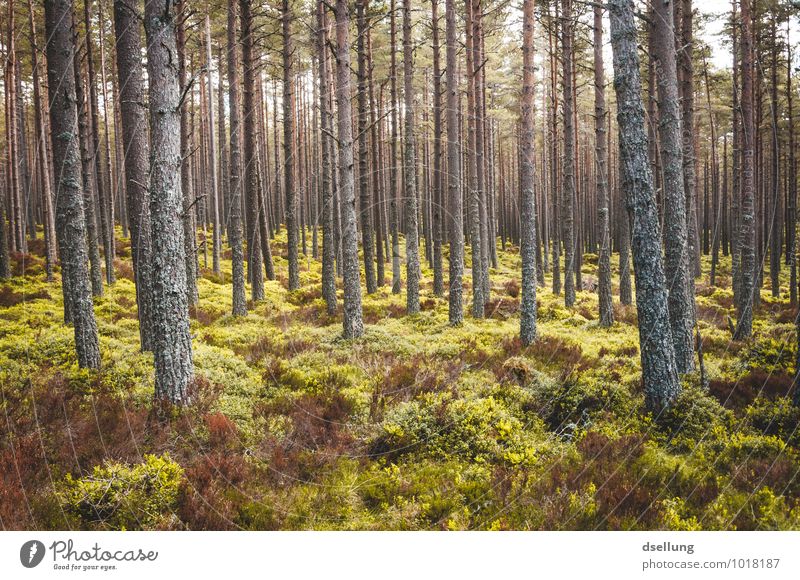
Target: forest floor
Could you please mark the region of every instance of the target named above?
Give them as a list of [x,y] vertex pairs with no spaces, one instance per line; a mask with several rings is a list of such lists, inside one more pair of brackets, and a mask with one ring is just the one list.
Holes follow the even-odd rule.
[[[616,324],[607,330],[598,326],[596,293],[582,290],[570,310],[552,293],[550,274],[538,294],[539,340],[526,349],[517,340],[520,259],[516,248],[499,251],[500,267],[491,270],[492,294],[485,321],[472,319],[465,299],[465,323],[456,329],[448,326],[447,299],[432,296],[432,272],[424,265],[420,315],[405,316],[405,294],[392,295],[388,284],[364,299],[365,336],[354,340],[341,339],[341,317],[327,317],[321,296],[319,261],[301,256],[301,291],[286,291],[285,235],[272,246],[279,280],[266,283],[266,297],[241,318],[231,317],[230,259],[225,259],[221,278],[204,268],[198,281],[200,302],[191,312],[196,380],[193,407],[179,412],[154,406],[152,356],[141,352],[128,240],[118,241],[117,282],[95,301],[103,363],[99,372],[77,368],[72,329],[63,324],[61,284],[45,282],[40,242],[31,244],[32,255],[14,257],[14,277],[0,285],[0,528],[16,529],[800,529],[800,412],[789,404],[795,351],[794,311],[788,304],[788,279],[778,300],[764,288],[751,342],[731,342],[728,317],[734,317],[729,258],[722,258],[717,288],[708,286],[708,261],[697,281],[697,307],[708,388],[702,389],[698,372],[684,378],[684,392],[669,412],[656,419],[643,409],[635,307],[617,301],[617,255],[613,257]],[[596,256],[585,255],[584,284],[596,279]],[[472,295],[467,263],[464,299]]]

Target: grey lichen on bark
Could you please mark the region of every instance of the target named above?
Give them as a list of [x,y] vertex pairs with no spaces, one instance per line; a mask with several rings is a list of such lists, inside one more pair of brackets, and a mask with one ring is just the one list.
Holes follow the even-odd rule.
[[690,292],[690,265],[686,199],[684,188],[684,167],[680,105],[677,74],[677,56],[675,48],[672,3],[668,0],[654,0],[654,20],[652,31],[658,93],[657,99],[659,119],[658,127],[659,147],[662,162],[664,207],[663,234],[665,245],[665,272],[669,294],[668,302],[670,323],[678,373],[690,372],[694,367],[693,350],[694,305]]
[[74,51],[72,38],[73,26],[73,0],[52,0],[45,3],[45,21],[47,38],[48,82],[50,101],[50,118],[53,143],[53,164],[56,181],[56,231],[61,263],[63,284],[73,326],[78,365],[87,368],[98,368],[100,364],[98,333],[93,307],[88,268],[87,238],[82,196],[81,162],[78,144],[78,117],[75,89],[76,80],[73,67]]
[[355,199],[351,96],[350,83],[349,9],[347,0],[336,0],[336,31],[337,47],[336,54],[337,68],[336,72],[337,82],[336,90],[338,109],[339,170],[340,171],[339,192],[341,197],[342,233],[343,291],[344,304],[343,323],[343,337],[348,338],[360,337],[364,331],[361,296]]
[[534,92],[534,0],[525,0],[523,10],[523,79],[521,107],[520,145],[521,149],[520,170],[521,205],[520,210],[520,251],[522,263],[522,277],[520,315],[520,339],[524,345],[529,345],[535,340],[537,332],[536,277],[535,197],[534,186]]
[[633,0],[611,0],[609,4],[614,70],[614,84],[618,102],[617,115],[619,134],[622,186],[626,193],[627,208],[632,217],[632,242],[643,383],[646,403],[649,410],[659,413],[671,403],[680,391],[668,314],[667,295],[661,252],[659,223],[647,146],[636,31]]
[[183,220],[183,195],[181,185],[181,155],[180,106],[181,91],[178,79],[178,61],[175,30],[176,7],[172,0],[148,0],[145,4],[145,29],[147,41],[147,68],[149,83],[149,102],[151,143],[150,184],[151,236],[152,240],[153,312],[155,379],[155,398],[181,405],[189,402],[189,385],[193,377],[192,345],[190,336]]

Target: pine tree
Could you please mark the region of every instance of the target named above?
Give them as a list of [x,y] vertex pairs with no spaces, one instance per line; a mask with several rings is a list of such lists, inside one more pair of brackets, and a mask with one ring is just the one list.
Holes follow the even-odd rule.
[[647,147],[636,31],[633,0],[610,0],[609,7],[614,68],[614,83],[618,106],[617,114],[623,187],[625,191],[627,207],[633,222],[632,249],[636,282],[636,296],[639,330],[642,373],[646,404],[651,411],[659,413],[672,402],[680,390],[670,329],[665,280],[662,262],[659,224]]
[[149,82],[149,101],[151,152],[150,175],[150,201],[152,250],[154,355],[156,398],[166,400],[174,404],[185,404],[189,402],[189,386],[193,376],[192,348],[189,321],[184,234],[182,223],[183,201],[180,170],[182,161],[180,137],[180,106],[181,94],[176,65],[178,61],[175,25],[177,16],[175,3],[171,0],[166,1],[145,0],[145,29],[147,41],[147,70]]
[[537,332],[536,323],[536,287],[535,216],[534,169],[535,163],[534,136],[534,0],[525,0],[523,7],[523,78],[521,110],[520,145],[521,149],[520,176],[521,200],[520,204],[522,277],[520,315],[520,339],[524,345],[529,345],[535,340]]
[[94,314],[87,261],[87,236],[81,188],[82,181],[78,131],[78,115],[73,62],[75,58],[73,42],[73,0],[50,0],[45,5],[46,45],[51,128],[53,137],[53,160],[56,179],[56,229],[61,261],[63,293],[73,325],[78,365],[85,368],[97,368],[100,364],[100,357],[97,326]]

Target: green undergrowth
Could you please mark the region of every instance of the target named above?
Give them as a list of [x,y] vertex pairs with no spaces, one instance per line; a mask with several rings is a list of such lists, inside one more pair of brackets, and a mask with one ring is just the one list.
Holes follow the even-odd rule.
[[[515,248],[498,252],[499,265],[491,270],[492,294],[483,321],[470,317],[469,251],[465,280],[465,321],[458,328],[448,325],[448,298],[433,296],[431,267],[422,263],[421,313],[407,317],[404,292],[393,295],[388,284],[363,299],[365,334],[351,341],[341,338],[341,286],[336,316],[328,316],[320,291],[320,263],[301,254],[301,289],[288,292],[284,232],[272,241],[277,279],[266,283],[264,300],[250,304],[247,317],[231,317],[231,261],[225,258],[219,276],[201,264],[198,304],[190,312],[196,374],[193,407],[175,412],[153,404],[152,355],[141,352],[128,240],[119,241],[115,283],[94,299],[103,365],[97,372],[77,368],[71,328],[64,325],[60,278],[46,282],[40,253],[14,259],[15,276],[0,285],[0,357],[2,469],[0,519],[6,528],[170,529],[800,529],[800,411],[790,403],[796,337],[784,279],[781,299],[762,294],[750,342],[732,342],[729,327],[735,321],[729,259],[722,258],[716,288],[697,278],[698,331],[703,345],[705,377],[695,371],[683,378],[683,391],[670,410],[656,417],[644,411],[635,306],[621,306],[615,297],[615,325],[599,327],[597,296],[589,289],[579,291],[572,309],[551,293],[549,273],[538,292],[539,340],[525,348],[518,339],[519,255]],[[586,255],[582,275],[588,289],[596,282],[596,256]]]

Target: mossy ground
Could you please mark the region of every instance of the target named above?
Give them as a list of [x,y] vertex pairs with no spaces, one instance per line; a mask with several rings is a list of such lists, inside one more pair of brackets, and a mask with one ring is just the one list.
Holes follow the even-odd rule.
[[[153,405],[152,357],[140,351],[128,240],[118,242],[117,282],[95,301],[103,365],[99,372],[77,369],[71,328],[64,327],[60,282],[45,282],[40,242],[32,244],[32,255],[14,256],[15,276],[0,286],[0,379],[3,419],[0,423],[0,525],[5,528],[310,529],[800,529],[800,435],[796,432],[800,415],[787,398],[795,354],[794,313],[788,304],[786,279],[780,300],[763,291],[752,342],[731,342],[728,317],[733,317],[729,259],[722,258],[717,289],[707,286],[708,261],[697,283],[697,309],[709,388],[700,388],[698,374],[685,378],[685,392],[670,413],[656,419],[643,410],[635,308],[619,305],[614,281],[616,323],[607,330],[597,325],[597,295],[583,290],[570,310],[550,290],[550,275],[539,292],[539,341],[524,349],[517,338],[520,258],[515,247],[498,252],[500,263],[491,272],[493,293],[485,321],[467,317],[460,328],[448,326],[447,300],[432,295],[432,271],[424,264],[420,315],[405,316],[405,294],[392,295],[388,285],[364,299],[365,335],[355,340],[341,339],[341,317],[327,317],[320,292],[320,264],[310,257],[302,259],[301,290],[286,291],[285,235],[272,242],[278,280],[266,282],[266,298],[242,318],[231,317],[230,261],[225,259],[221,278],[204,268],[199,283],[200,302],[191,312],[196,375],[194,407],[175,414]],[[586,255],[583,272],[585,284],[596,279],[596,256]],[[471,295],[468,262],[464,295]]]

